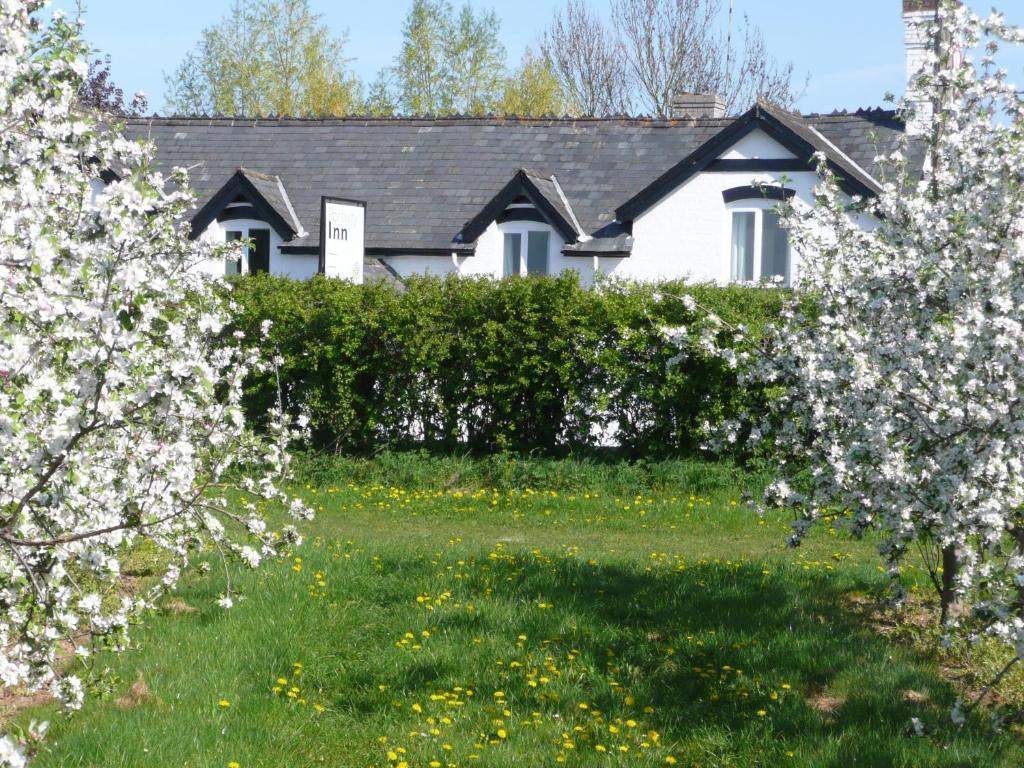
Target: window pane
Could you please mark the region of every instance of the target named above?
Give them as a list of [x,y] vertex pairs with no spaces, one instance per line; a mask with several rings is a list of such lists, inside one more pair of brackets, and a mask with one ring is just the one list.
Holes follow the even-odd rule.
[[270,272],[270,229],[252,229],[248,231],[251,244],[249,251],[249,270],[250,274],[265,273]]
[[[229,256],[225,258],[225,275],[236,275],[241,273],[241,256],[239,252],[236,256]],[[242,231],[225,231],[225,241],[228,243],[236,242],[242,239]]]
[[528,235],[527,272],[532,275],[548,275],[548,257],[550,233],[544,232],[530,231]]
[[788,234],[781,226],[779,214],[773,211],[765,211],[763,215],[762,236],[762,258],[761,275],[762,279],[781,278],[782,285],[789,286],[789,251]]
[[520,274],[521,260],[521,245],[522,235],[518,233],[506,233],[504,236],[504,276],[515,275]]
[[731,280],[748,282],[753,280],[753,261],[755,226],[755,212],[735,212],[732,218],[732,245]]

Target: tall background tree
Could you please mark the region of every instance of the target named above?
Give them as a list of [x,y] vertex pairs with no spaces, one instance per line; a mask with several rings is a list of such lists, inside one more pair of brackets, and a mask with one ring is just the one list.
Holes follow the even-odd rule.
[[446,37],[450,32],[451,5],[444,0],[414,0],[403,26],[403,42],[401,50],[396,59],[394,70],[401,108],[406,114],[437,114],[443,111],[442,105],[449,100],[446,95],[449,85],[450,75],[445,66],[444,53]]
[[391,69],[385,68],[378,72],[377,77],[369,86],[366,100],[364,104],[364,112],[368,115],[376,117],[383,117],[395,115],[398,111],[397,97]]
[[541,49],[543,54],[551,63],[562,89],[579,114],[588,115],[624,114],[630,111],[630,83],[622,47],[614,32],[607,27],[586,0],[568,0],[566,7],[556,13],[544,35]]
[[451,83],[449,100],[454,111],[464,114],[479,115],[494,112],[500,101],[506,74],[506,51],[500,40],[500,22],[494,10],[475,11],[469,4],[463,6],[451,26],[452,33],[447,40],[445,56],[450,71]]
[[391,66],[381,71],[363,98],[362,87],[344,56],[346,37],[333,37],[306,0],[234,0],[225,19],[203,31],[201,40],[166,80],[168,109],[180,113],[323,116],[362,113],[375,116],[406,115],[498,114],[524,116],[567,114],[595,116],[639,113],[669,117],[673,96],[680,91],[722,95],[731,114],[744,109],[760,96],[788,108],[799,95],[792,64],[779,63],[769,53],[762,32],[744,19],[737,36],[725,34],[722,0],[609,0],[609,15],[604,19],[590,0],[569,0],[553,17],[535,49],[528,49],[517,66],[509,66],[496,11],[466,4],[457,9],[449,0],[413,0],[402,26],[402,45]]
[[794,82],[793,64],[778,62],[770,55],[762,33],[744,18],[737,45],[725,29],[722,0],[610,0],[610,22],[604,22],[584,0],[569,0],[564,9],[557,11],[544,36],[544,52],[553,62],[561,84],[582,114],[598,115],[637,112],[662,117],[670,116],[673,96],[680,91],[723,95],[730,114],[743,110],[760,97],[789,108],[800,94],[800,85]]
[[559,116],[571,113],[573,108],[566,98],[553,63],[550,59],[527,48],[518,67],[506,78],[501,102],[498,112],[508,116]]
[[500,41],[500,22],[494,10],[475,11],[468,3],[456,14],[448,0],[414,0],[403,26],[403,44],[393,70],[401,111],[406,114],[468,114],[479,115],[494,112],[500,104],[506,75],[506,52]]
[[217,114],[318,116],[344,114],[361,111],[362,87],[345,57],[346,34],[335,38],[321,21],[322,17],[310,9],[308,0],[235,0],[226,16],[219,24],[205,29],[196,48],[185,57],[174,73],[165,77],[167,85],[166,102],[171,111],[188,114],[211,113]]

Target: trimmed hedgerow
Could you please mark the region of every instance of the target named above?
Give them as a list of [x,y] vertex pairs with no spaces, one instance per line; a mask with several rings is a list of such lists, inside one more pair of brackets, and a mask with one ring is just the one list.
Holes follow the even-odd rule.
[[[760,394],[744,392],[731,368],[721,358],[703,353],[697,329],[711,311],[726,322],[717,333],[728,333],[729,325],[742,324],[756,332],[780,313],[781,292],[740,286],[607,284],[597,291],[582,288],[573,272],[558,277],[517,279],[413,278],[399,291],[381,282],[358,286],[324,277],[302,282],[260,275],[233,280],[230,291],[237,306],[235,327],[255,336],[264,320],[273,321],[268,341],[282,357],[281,382],[289,406],[309,413],[314,447],[353,453],[371,452],[384,447],[476,452],[513,451],[552,455],[608,446],[610,434],[622,453],[638,457],[694,454],[705,436],[705,427],[738,412]],[[245,397],[251,414],[264,412],[277,391],[269,377],[251,380]],[[664,339],[664,327],[693,327],[683,360],[670,364],[680,351]],[[700,307],[689,311],[679,297],[692,295]]]

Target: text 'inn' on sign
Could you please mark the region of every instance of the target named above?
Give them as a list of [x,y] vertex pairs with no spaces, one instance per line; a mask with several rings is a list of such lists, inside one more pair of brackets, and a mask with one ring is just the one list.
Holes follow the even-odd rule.
[[327,276],[351,280],[355,283],[363,283],[363,270],[366,202],[323,196],[321,200],[320,266],[320,272]]

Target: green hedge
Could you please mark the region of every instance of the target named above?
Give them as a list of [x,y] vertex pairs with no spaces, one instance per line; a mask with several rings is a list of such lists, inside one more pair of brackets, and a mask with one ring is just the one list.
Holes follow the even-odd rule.
[[[476,452],[513,451],[552,455],[598,448],[602,431],[617,423],[619,450],[634,457],[694,454],[704,436],[700,425],[734,414],[752,395],[738,386],[734,371],[693,344],[681,365],[667,364],[678,351],[664,342],[661,327],[698,324],[698,316],[710,310],[727,322],[757,329],[777,316],[782,302],[779,291],[752,288],[681,285],[608,285],[598,292],[581,288],[573,272],[560,277],[503,280],[414,278],[400,291],[381,283],[357,286],[323,277],[304,282],[261,276],[239,278],[230,284],[237,307],[235,326],[253,338],[266,318],[273,321],[269,342],[283,359],[282,384],[289,406],[308,410],[315,448],[366,454],[386,447]],[[268,408],[274,396],[274,382],[268,377],[252,380],[247,392],[247,406],[254,419]],[[688,311],[678,297],[690,293],[701,305],[697,313]]]

